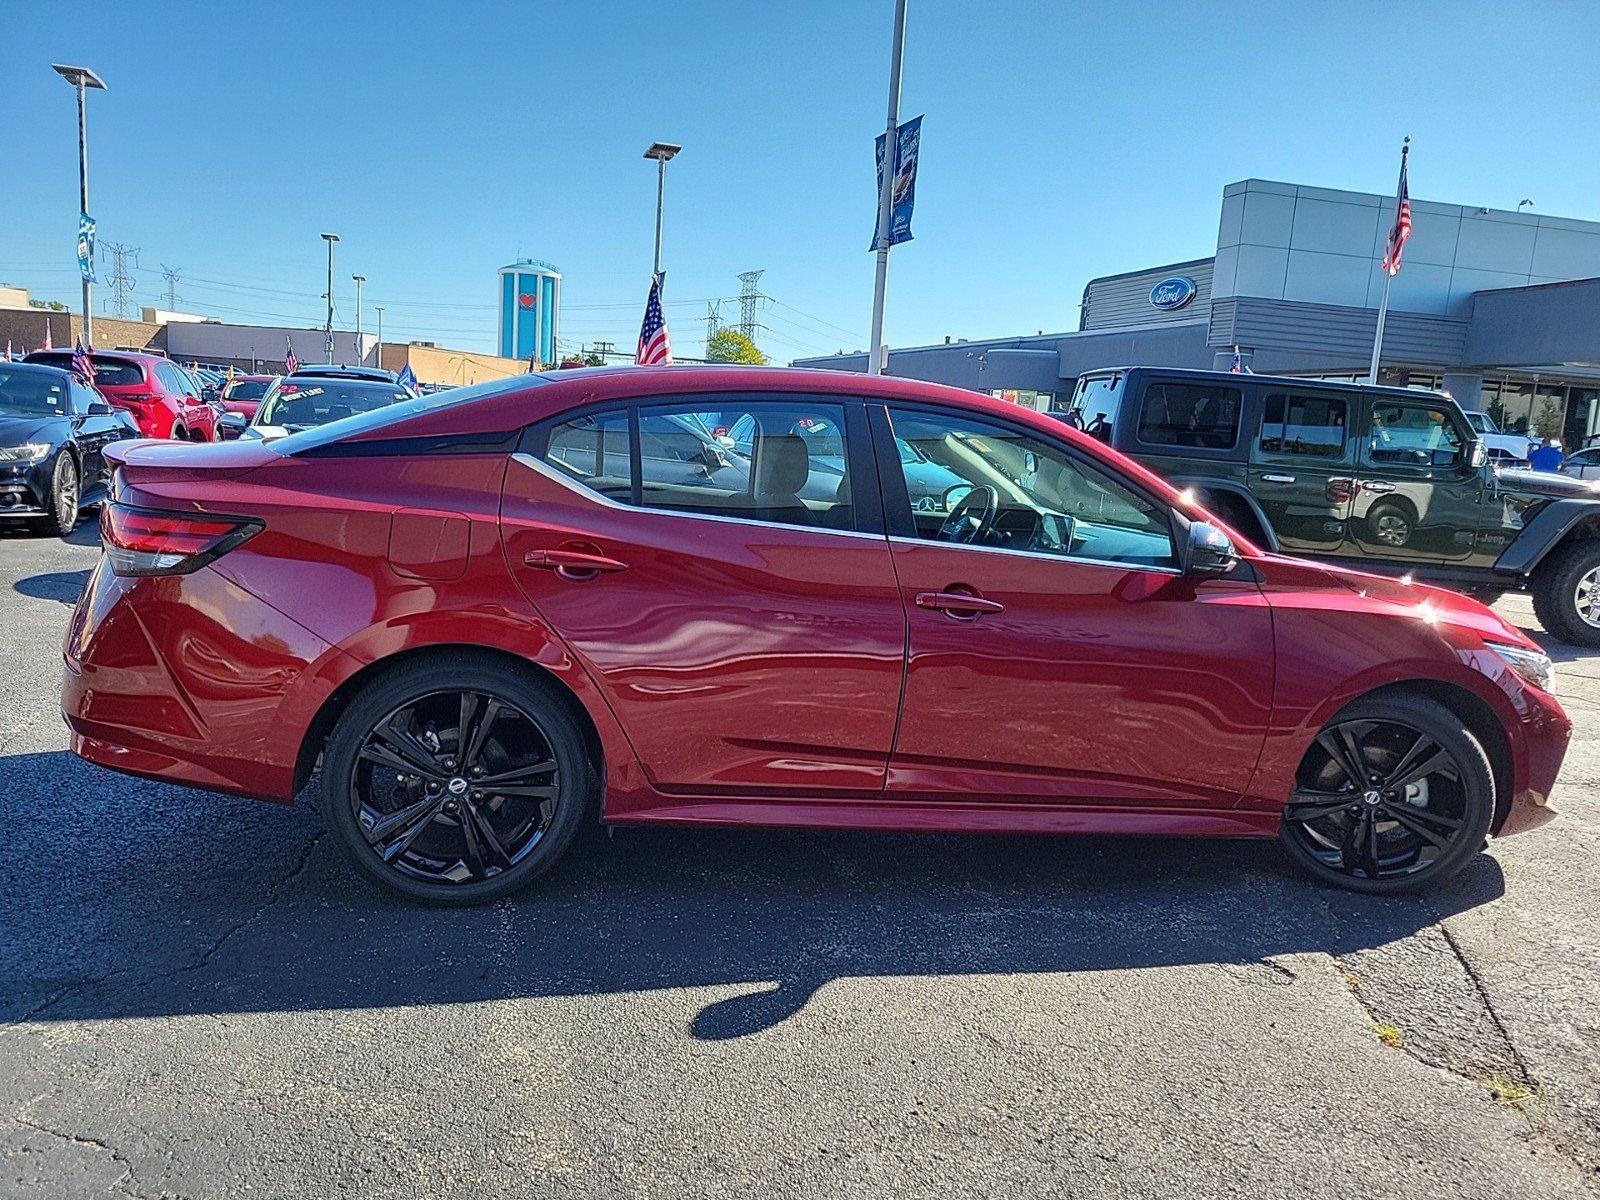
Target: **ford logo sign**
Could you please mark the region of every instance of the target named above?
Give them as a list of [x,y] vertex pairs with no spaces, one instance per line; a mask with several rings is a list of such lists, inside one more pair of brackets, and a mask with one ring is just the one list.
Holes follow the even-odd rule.
[[1149,293],[1149,303],[1155,308],[1167,311],[1181,309],[1193,299],[1197,291],[1196,285],[1192,279],[1185,277],[1170,277],[1156,284]]

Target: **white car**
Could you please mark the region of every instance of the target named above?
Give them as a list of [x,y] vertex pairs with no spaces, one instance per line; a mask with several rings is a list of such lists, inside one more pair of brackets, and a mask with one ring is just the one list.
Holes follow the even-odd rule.
[[1581,450],[1567,456],[1561,465],[1561,473],[1585,480],[1600,480],[1600,446]]
[[1525,462],[1536,444],[1534,440],[1525,435],[1503,432],[1486,413],[1479,411],[1465,411],[1465,415],[1485,447],[1492,462]]

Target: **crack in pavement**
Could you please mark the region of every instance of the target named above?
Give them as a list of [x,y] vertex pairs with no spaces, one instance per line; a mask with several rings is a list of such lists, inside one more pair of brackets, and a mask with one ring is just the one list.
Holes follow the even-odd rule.
[[279,899],[284,889],[306,871],[315,850],[329,830],[322,828],[315,832],[302,849],[289,871],[267,887],[265,898],[250,914],[228,926],[206,946],[202,948],[194,961],[171,969],[142,974],[135,967],[121,967],[97,976],[77,981],[57,991],[19,1017],[0,1026],[1,1033],[38,1018],[72,995],[87,989],[132,977],[128,982],[144,984],[203,969],[233,937],[259,920]]
[[24,1105],[23,1112],[14,1116],[14,1120],[23,1126],[75,1145],[91,1147],[104,1153],[121,1168],[122,1174],[110,1185],[111,1189],[132,1197],[143,1198],[144,1194],[136,1190],[133,1168],[127,1158],[106,1142],[86,1135],[74,1134],[53,1128],[31,1118],[27,1111],[44,1098],[42,1094]]

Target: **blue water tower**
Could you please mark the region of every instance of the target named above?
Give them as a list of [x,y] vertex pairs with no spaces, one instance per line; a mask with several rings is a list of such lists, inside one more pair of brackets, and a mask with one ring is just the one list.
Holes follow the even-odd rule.
[[562,274],[553,264],[537,260],[522,259],[499,269],[499,354],[503,357],[525,360],[535,356],[544,364],[556,362]]

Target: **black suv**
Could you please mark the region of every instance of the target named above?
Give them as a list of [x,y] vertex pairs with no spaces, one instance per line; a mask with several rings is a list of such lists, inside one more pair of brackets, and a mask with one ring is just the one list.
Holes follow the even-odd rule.
[[1328,558],[1375,572],[1412,574],[1490,601],[1510,590],[1528,590],[1545,629],[1568,644],[1600,647],[1600,484],[1567,476],[1493,467],[1460,407],[1443,393],[1247,374],[1137,367],[1084,375],[1067,409],[1055,414],[1194,492],[1204,506],[1260,545],[1291,555]]

